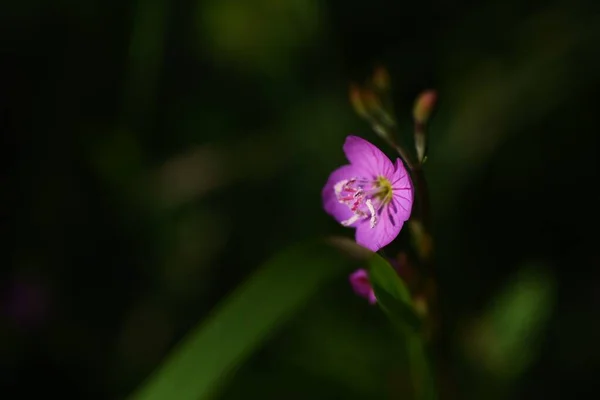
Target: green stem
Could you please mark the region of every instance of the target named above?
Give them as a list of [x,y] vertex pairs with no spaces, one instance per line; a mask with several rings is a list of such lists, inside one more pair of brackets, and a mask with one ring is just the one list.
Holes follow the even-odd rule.
[[420,400],[435,400],[438,398],[436,390],[435,380],[430,366],[429,359],[423,340],[419,334],[415,332],[409,332],[407,335],[407,350],[409,362],[409,366],[413,384],[415,399]]

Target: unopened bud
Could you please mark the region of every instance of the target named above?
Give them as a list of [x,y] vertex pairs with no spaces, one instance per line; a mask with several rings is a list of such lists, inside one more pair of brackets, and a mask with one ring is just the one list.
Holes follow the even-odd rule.
[[409,223],[409,227],[413,236],[414,244],[418,254],[421,259],[426,260],[430,259],[432,255],[433,251],[433,241],[431,235],[426,232],[425,228],[422,223],[417,220],[411,220]]
[[434,108],[437,99],[437,95],[436,91],[432,90],[426,90],[420,94],[415,102],[413,113],[413,118],[417,124],[425,124],[429,118]]
[[368,89],[362,90],[362,98],[367,109],[369,114],[373,114],[375,112],[381,112],[383,109],[382,104],[379,98],[376,93]]
[[427,158],[427,140],[423,125],[424,124],[416,124],[418,125],[415,130],[414,138],[418,161],[422,164],[424,164]]
[[418,296],[413,299],[413,306],[415,311],[421,318],[425,318],[427,316],[429,309],[427,302],[427,300],[422,296]]
[[354,84],[350,84],[349,95],[350,101],[356,113],[362,117],[365,118],[368,116],[367,109],[364,103],[361,88]]
[[375,88],[380,91],[385,91],[389,89],[390,85],[390,76],[386,68],[382,67],[377,67],[374,71],[372,78],[372,82]]

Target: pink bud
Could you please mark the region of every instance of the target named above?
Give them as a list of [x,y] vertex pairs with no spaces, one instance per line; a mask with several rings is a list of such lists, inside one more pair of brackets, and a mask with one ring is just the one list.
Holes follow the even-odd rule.
[[435,106],[437,98],[437,92],[433,90],[426,90],[420,94],[415,102],[413,113],[413,117],[416,122],[420,124],[426,123],[432,112]]
[[355,293],[359,296],[366,298],[370,304],[375,304],[377,301],[366,270],[364,269],[359,269],[350,275],[349,280]]

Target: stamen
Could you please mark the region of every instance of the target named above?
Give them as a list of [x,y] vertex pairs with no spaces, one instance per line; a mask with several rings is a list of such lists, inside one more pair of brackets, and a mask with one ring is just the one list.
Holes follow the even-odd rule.
[[[360,220],[369,218],[370,227],[374,228],[378,223],[384,207],[391,201],[391,188],[387,179],[380,177],[375,180],[371,180],[362,178],[352,178],[338,182],[334,186],[335,195],[339,203],[346,205],[353,215],[340,223],[344,226],[349,226]],[[395,224],[390,214],[391,225]],[[392,200],[393,211],[397,212]]]
[[370,227],[373,228],[374,228],[377,222],[377,218],[375,209],[371,201],[371,199],[367,199],[366,204],[366,205],[368,209],[371,214],[370,223]]
[[362,216],[358,214],[354,214],[353,216],[348,219],[341,222],[342,225],[347,227],[348,226],[349,226],[360,219]]

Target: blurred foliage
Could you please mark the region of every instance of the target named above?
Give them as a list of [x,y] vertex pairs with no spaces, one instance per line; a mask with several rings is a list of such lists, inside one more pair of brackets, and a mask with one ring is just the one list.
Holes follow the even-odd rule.
[[[599,270],[595,252],[598,196],[595,189],[600,25],[598,4],[591,0],[475,2],[303,1],[164,1],[29,0],[2,4],[1,21],[3,161],[6,168],[3,195],[8,244],[0,282],[0,387],[5,397],[38,398],[40,393],[83,399],[127,398],[170,358],[166,355],[198,324],[214,325],[216,305],[238,303],[246,325],[231,333],[254,332],[253,354],[246,343],[222,349],[246,356],[227,363],[228,376],[218,398],[354,399],[410,398],[411,380],[407,348],[380,311],[353,295],[342,267],[319,287],[305,287],[321,261],[303,269],[302,260],[315,260],[315,253],[299,254],[278,267],[289,267],[273,291],[277,296],[267,305],[238,296],[262,274],[258,266],[282,249],[307,238],[352,232],[337,226],[320,208],[320,190],[330,171],[345,161],[340,147],[346,134],[358,134],[390,151],[354,112],[347,96],[349,82],[362,82],[376,64],[388,66],[402,142],[410,145],[412,101],[423,89],[434,88],[439,93],[435,114],[429,123],[430,146],[425,170],[431,193],[441,320],[432,351],[440,398],[580,398],[597,388],[596,372],[600,367]],[[208,356],[192,352],[186,364],[199,383],[222,370],[205,368]],[[259,315],[292,304],[281,322],[272,313],[268,325]]]
[[[510,397],[510,390],[514,380],[520,377],[537,357],[542,337],[554,305],[555,283],[547,271],[538,266],[527,266],[518,272],[493,299],[493,303],[486,312],[462,332],[465,353],[471,360],[472,366],[478,369],[486,386],[482,391],[481,396],[500,398]],[[497,386],[497,391],[490,396],[490,386]]]
[[[331,246],[322,241],[295,246],[279,254],[271,260],[221,305],[205,323],[192,332],[187,339],[148,383],[133,399],[165,399],[174,397],[180,399],[201,399],[213,397],[218,384],[264,340],[265,336],[272,332],[300,305],[328,278],[339,273],[343,266],[347,266],[352,263],[343,260],[342,255]],[[290,269],[296,273],[289,274]]]

